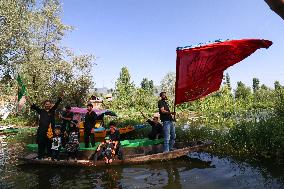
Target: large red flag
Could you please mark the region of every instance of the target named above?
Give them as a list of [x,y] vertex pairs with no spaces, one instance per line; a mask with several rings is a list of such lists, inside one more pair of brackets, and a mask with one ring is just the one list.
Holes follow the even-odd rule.
[[229,40],[227,41],[214,43],[193,48],[177,48],[176,73],[175,104],[180,104],[184,102],[193,101],[200,98],[205,96],[219,89],[222,81],[223,75],[224,70],[233,65],[239,62],[254,53],[257,49],[262,48],[267,48],[271,46],[272,42],[267,40],[253,39],[245,39],[241,40]]

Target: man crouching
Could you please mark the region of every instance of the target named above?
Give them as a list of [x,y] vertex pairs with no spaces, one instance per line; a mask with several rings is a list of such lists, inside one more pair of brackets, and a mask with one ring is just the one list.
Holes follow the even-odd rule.
[[102,142],[98,147],[96,151],[96,153],[94,157],[94,160],[97,161],[99,159],[104,159],[105,163],[108,164],[112,163],[113,159],[112,161],[114,155],[115,155],[114,145],[112,141],[111,142],[110,137],[106,136],[108,137],[105,137],[105,142]]

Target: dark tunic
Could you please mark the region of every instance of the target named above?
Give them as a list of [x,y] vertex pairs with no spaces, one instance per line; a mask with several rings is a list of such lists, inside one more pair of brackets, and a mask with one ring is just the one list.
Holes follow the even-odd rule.
[[93,111],[89,112],[91,113],[87,112],[85,115],[84,128],[84,129],[90,131],[94,126],[95,122],[97,118],[97,114]]
[[110,133],[109,138],[110,136],[111,141],[120,141],[120,134],[118,130],[114,130],[116,131],[114,133]]
[[162,122],[167,121],[173,121],[173,119],[171,115],[172,114],[166,113],[161,112],[161,108],[164,107],[165,110],[169,112],[170,112],[169,109],[168,103],[164,100],[159,100],[158,102],[158,106],[159,110],[160,118]]
[[37,130],[37,141],[42,140],[47,138],[47,131],[50,123],[52,128],[54,131],[55,121],[55,111],[57,108],[59,104],[62,100],[62,98],[58,98],[58,99],[54,106],[48,111],[45,110],[40,108],[34,104],[32,104],[31,109],[35,110],[40,116],[39,122],[39,126]]

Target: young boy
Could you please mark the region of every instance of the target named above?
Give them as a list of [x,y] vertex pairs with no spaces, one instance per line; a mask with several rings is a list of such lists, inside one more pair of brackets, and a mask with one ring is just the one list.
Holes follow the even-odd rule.
[[79,148],[79,130],[77,126],[77,120],[72,120],[70,124],[70,128],[68,132],[68,142],[65,147],[66,151],[68,154],[68,159],[69,161],[72,157],[76,162],[77,160],[77,155]]
[[55,129],[54,136],[52,139],[52,145],[51,149],[52,153],[52,159],[54,162],[55,158],[58,162],[60,160],[59,155],[61,147],[61,139],[60,134],[61,132],[60,127],[56,127]]

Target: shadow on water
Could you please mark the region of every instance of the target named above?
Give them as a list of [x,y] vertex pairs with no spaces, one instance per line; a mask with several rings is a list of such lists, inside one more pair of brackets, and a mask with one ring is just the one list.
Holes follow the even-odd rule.
[[0,171],[0,188],[18,188],[22,189],[29,188],[119,188],[166,188],[164,189],[194,188],[284,188],[284,175],[280,166],[272,164],[268,162],[250,162],[238,161],[232,158],[226,157],[221,157],[207,153],[192,153],[187,157],[177,160],[140,165],[122,166],[111,166],[87,168],[63,167],[35,166],[20,163],[16,158],[22,156],[27,152],[23,147],[26,143],[30,143],[31,137],[23,135],[19,140],[9,140],[1,146]]

